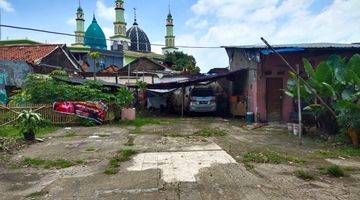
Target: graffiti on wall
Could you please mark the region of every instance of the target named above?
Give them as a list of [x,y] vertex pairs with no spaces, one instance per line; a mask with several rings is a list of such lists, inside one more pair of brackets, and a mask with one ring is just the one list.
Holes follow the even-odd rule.
[[7,73],[5,69],[1,67],[0,68],[0,104],[6,105],[8,100],[6,89],[5,89],[7,77]]

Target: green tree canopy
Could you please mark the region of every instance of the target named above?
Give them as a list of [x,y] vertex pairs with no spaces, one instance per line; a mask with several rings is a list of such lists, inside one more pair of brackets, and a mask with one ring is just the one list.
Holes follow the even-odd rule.
[[196,62],[195,58],[191,55],[181,52],[173,52],[175,53],[170,53],[166,54],[165,62],[170,65],[172,69],[177,71],[181,71],[185,69],[191,73],[198,73],[200,72],[200,68],[196,66]]

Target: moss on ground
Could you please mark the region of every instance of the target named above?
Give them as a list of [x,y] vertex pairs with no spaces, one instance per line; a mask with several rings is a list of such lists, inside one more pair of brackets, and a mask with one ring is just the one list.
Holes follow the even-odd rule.
[[66,168],[76,165],[76,162],[72,162],[64,159],[50,160],[35,158],[31,158],[27,157],[22,161],[22,165],[24,166],[39,167],[46,169],[53,169],[51,168],[60,169]]
[[119,166],[120,168],[120,163],[123,162],[130,160],[130,157],[133,155],[137,154],[137,151],[132,149],[123,149],[119,151],[118,151],[114,157],[110,159],[110,160],[107,167],[104,172],[106,174],[116,174],[118,171]]
[[206,128],[195,132],[194,135],[198,136],[209,137],[213,137],[224,136],[228,133],[222,130],[216,129],[210,129]]
[[311,157],[320,158],[328,158],[347,157],[360,157],[360,148],[346,147],[342,147],[340,148],[335,148],[331,150],[319,150],[311,153],[310,155]]

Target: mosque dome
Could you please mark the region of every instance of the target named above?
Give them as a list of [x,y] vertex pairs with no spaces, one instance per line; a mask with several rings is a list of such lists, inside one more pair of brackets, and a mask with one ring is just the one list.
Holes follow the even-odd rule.
[[98,24],[94,14],[93,20],[89,27],[87,29],[85,33],[84,43],[86,46],[90,46],[93,49],[100,49],[105,50],[107,49],[106,38],[104,33],[100,26]]
[[131,43],[129,50],[133,51],[142,52],[151,52],[151,44],[149,39],[144,31],[139,27],[137,21],[136,23],[136,19],[132,27],[128,30],[126,34],[129,39],[130,37]]

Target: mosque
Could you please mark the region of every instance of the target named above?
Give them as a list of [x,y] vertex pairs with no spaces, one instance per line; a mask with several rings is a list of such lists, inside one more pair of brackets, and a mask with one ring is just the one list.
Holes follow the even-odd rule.
[[[89,52],[93,51],[97,51],[109,58],[107,58],[102,62],[104,66],[110,65],[114,65],[120,68],[130,63],[138,58],[145,57],[157,61],[162,61],[166,53],[174,52],[178,50],[175,45],[175,38],[173,29],[174,27],[173,18],[170,9],[166,19],[166,26],[165,47],[161,49],[164,55],[155,53],[151,51],[151,43],[145,31],[141,29],[137,21],[136,15],[136,11],[135,9],[134,23],[128,30],[125,18],[124,0],[115,0],[115,6],[114,10],[115,14],[114,30],[113,36],[109,37],[111,46],[110,49],[107,45],[107,40],[103,31],[99,25],[94,15],[91,23],[86,30],[84,29],[85,25],[84,12],[79,2],[79,6],[76,13],[76,20],[75,43],[70,46],[69,48],[72,53],[79,61],[90,60],[88,57]],[[118,60],[122,57],[122,62]],[[104,63],[110,61],[112,63]]]

